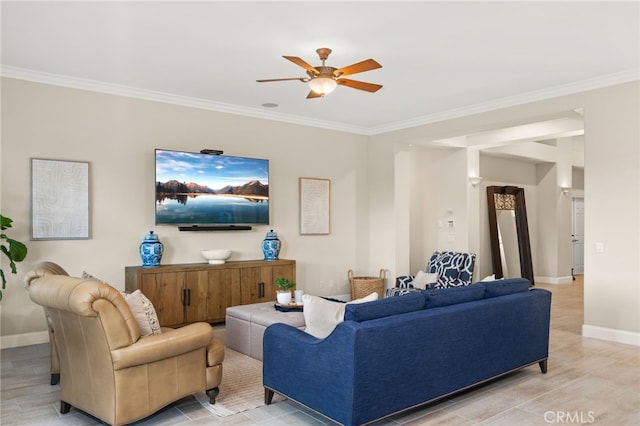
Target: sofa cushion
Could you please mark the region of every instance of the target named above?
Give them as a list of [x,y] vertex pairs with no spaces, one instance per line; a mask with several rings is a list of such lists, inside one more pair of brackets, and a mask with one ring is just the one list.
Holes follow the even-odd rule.
[[485,289],[485,298],[489,298],[494,297],[521,292],[528,291],[530,287],[530,281],[523,278],[514,278],[510,279],[503,279],[483,282]]
[[344,321],[345,307],[349,305],[362,303],[377,300],[378,294],[375,292],[363,298],[344,303],[331,301],[321,297],[304,294],[303,299],[304,310],[303,311],[306,327],[305,331],[315,337],[323,339],[329,335],[340,322]]
[[417,290],[397,297],[391,297],[378,300],[374,303],[358,304],[350,304],[345,307],[344,320],[350,320],[360,322],[377,318],[381,318],[420,310],[424,309],[425,303],[425,296],[422,291]]
[[485,283],[476,283],[471,285],[462,287],[456,287],[433,289],[424,291],[425,296],[425,308],[433,308],[446,306],[478,300],[484,298],[485,290]]

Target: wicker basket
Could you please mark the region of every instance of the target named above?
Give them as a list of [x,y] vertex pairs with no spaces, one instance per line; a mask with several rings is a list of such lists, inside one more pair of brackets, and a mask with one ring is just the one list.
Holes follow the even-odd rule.
[[385,269],[380,269],[380,277],[354,277],[352,269],[348,271],[348,275],[351,289],[351,300],[362,298],[374,292],[378,293],[378,298],[380,299],[384,298],[386,273]]

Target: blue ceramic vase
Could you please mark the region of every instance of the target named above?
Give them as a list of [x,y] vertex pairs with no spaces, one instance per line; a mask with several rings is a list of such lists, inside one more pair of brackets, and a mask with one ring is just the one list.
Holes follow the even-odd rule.
[[262,243],[262,248],[264,256],[264,261],[269,261],[278,260],[278,256],[281,248],[281,243],[276,234],[272,229],[266,235],[266,236]]
[[141,244],[139,249],[142,260],[142,267],[147,268],[156,267],[160,265],[160,261],[162,257],[163,253],[163,245],[156,234],[154,234],[154,231],[150,231],[145,237]]

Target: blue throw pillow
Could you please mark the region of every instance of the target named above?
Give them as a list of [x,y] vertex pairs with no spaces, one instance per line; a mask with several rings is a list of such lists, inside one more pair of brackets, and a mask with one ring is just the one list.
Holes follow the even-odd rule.
[[433,308],[446,306],[483,299],[485,294],[485,287],[484,283],[476,283],[462,287],[453,287],[437,289],[425,290],[426,299],[425,306],[427,308]]
[[401,314],[420,310],[424,309],[425,303],[425,297],[422,291],[413,291],[413,292],[395,297],[384,298],[376,301],[363,304],[348,304],[345,309],[344,320],[350,320],[359,322]]
[[488,281],[484,282],[485,288],[485,298],[497,297],[520,292],[528,291],[530,287],[530,281],[523,278],[513,278],[511,279],[507,279],[492,281]]

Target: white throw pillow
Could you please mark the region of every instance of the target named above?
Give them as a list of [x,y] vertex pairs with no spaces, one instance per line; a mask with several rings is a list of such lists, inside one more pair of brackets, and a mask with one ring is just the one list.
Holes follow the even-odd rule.
[[[334,329],[338,324],[344,320],[345,303],[336,302],[325,299],[321,297],[304,294],[303,299],[304,308],[303,313],[305,320],[306,327],[305,331],[313,336],[321,339],[327,337]],[[363,298],[347,302],[350,304],[361,303],[378,300],[378,294],[375,292]]]
[[425,289],[429,287],[438,281],[438,273],[427,273],[421,270],[420,269],[414,278],[413,283],[413,287],[419,289]]
[[503,280],[504,278],[497,279],[495,278],[495,274],[492,274],[482,279],[481,282],[494,281],[499,280]]
[[161,329],[157,315],[152,303],[138,288],[132,293],[124,295],[127,302],[139,326],[142,336],[145,336],[155,334],[161,334]]

